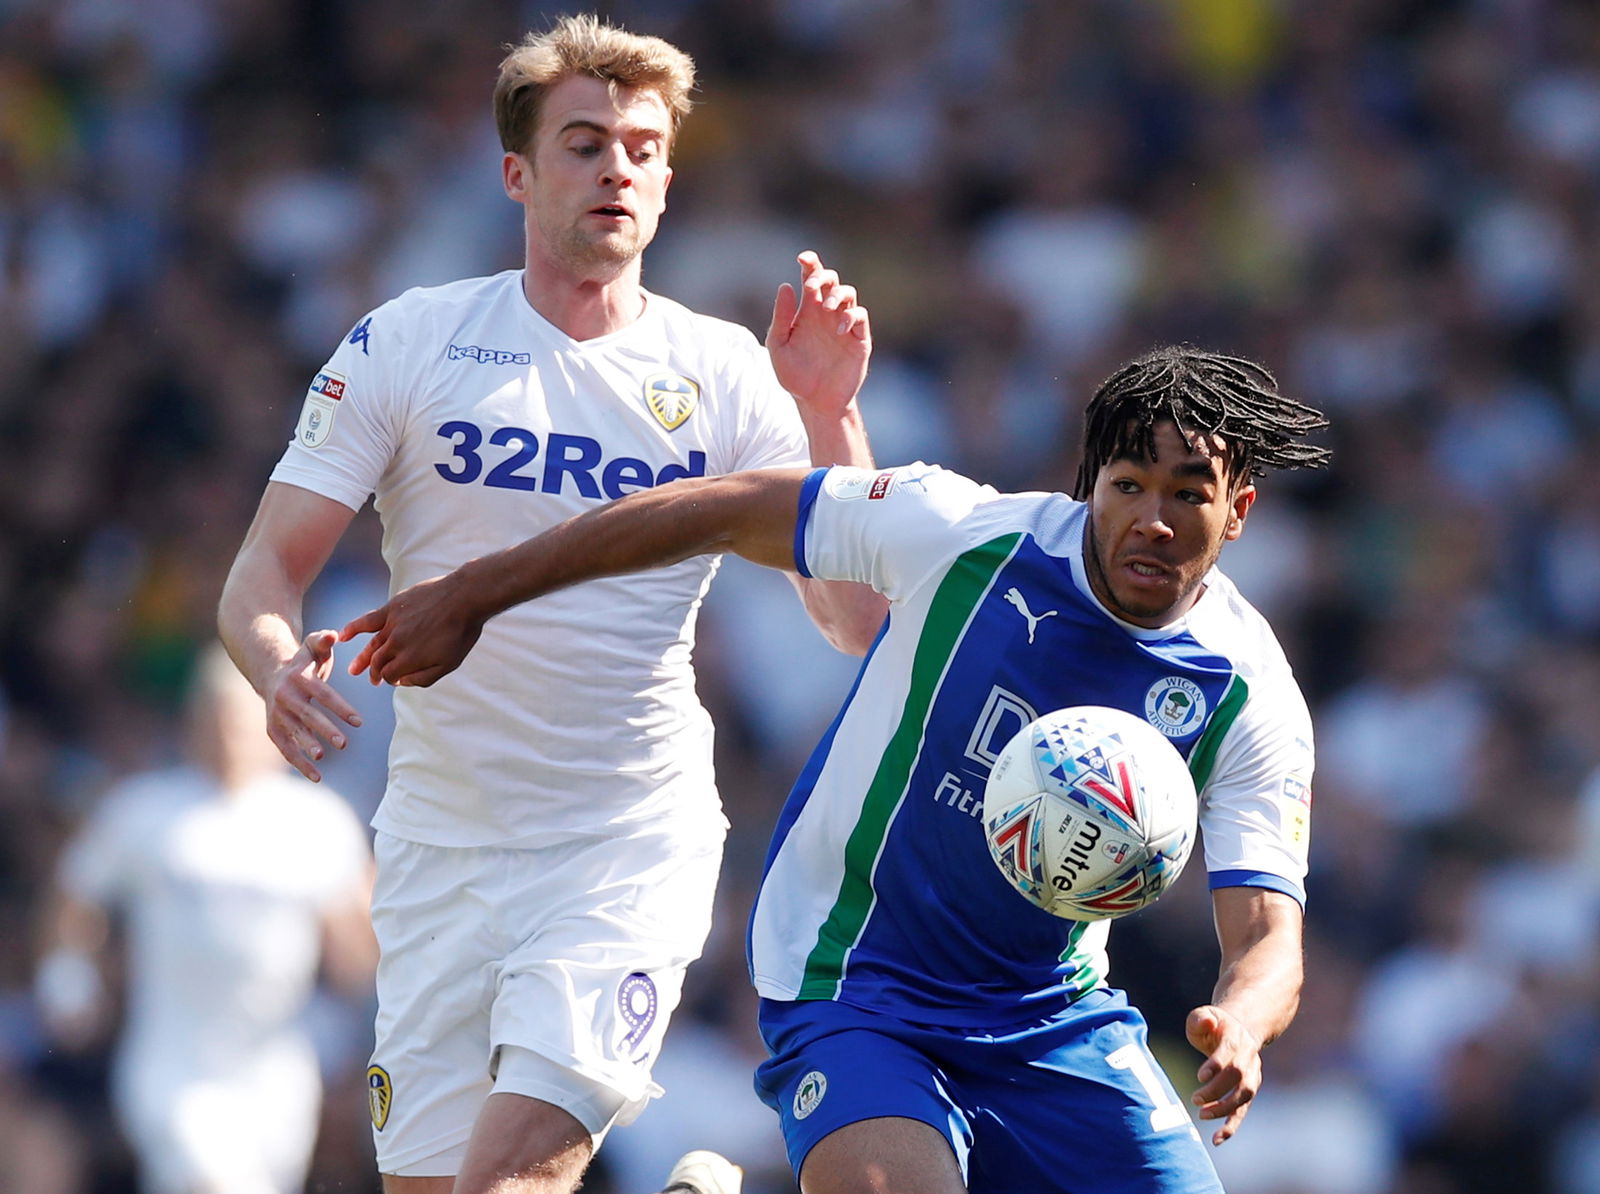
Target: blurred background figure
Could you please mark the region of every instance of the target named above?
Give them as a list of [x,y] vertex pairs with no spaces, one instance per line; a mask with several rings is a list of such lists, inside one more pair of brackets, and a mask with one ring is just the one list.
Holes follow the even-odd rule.
[[[121,1128],[134,1151],[144,1194],[292,1194],[303,1186],[319,1124],[321,1085],[319,1056],[305,1018],[320,968],[342,989],[360,995],[369,987],[376,951],[367,917],[372,865],[365,833],[344,800],[292,774],[263,732],[260,699],[218,645],[201,654],[184,706],[185,757],[178,767],[132,776],[108,792],[62,856],[46,915],[43,957],[35,977],[38,1002],[50,1035],[68,1051],[84,1051],[121,1019],[113,1070],[112,1099]],[[115,925],[121,925],[120,950],[112,949]]]

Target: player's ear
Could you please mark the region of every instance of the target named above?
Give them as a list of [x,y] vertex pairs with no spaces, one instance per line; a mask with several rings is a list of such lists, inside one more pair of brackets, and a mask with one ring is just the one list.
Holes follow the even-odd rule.
[[508,197],[520,204],[526,200],[532,172],[531,162],[521,154],[507,151],[503,156],[502,166],[504,190]]
[[1257,491],[1253,484],[1246,483],[1238,487],[1231,498],[1229,514],[1225,527],[1224,540],[1236,540],[1242,534],[1248,513],[1256,497]]

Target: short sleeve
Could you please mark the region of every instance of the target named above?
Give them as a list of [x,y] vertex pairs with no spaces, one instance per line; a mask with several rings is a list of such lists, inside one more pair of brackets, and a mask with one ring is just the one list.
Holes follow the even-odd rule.
[[397,450],[406,397],[399,384],[405,341],[400,304],[393,300],[360,319],[310,381],[294,436],[270,479],[306,488],[359,511],[374,490]]
[[837,466],[814,474],[804,487],[796,539],[796,562],[803,574],[827,579],[865,582],[891,600],[905,600],[932,573],[971,545],[967,521],[978,506],[999,496],[990,488],[938,467],[919,462],[887,470]]
[[1202,785],[1200,822],[1211,889],[1246,885],[1280,890],[1304,904],[1309,849],[1311,792],[1314,758],[1311,723],[1303,697],[1292,680],[1260,684],[1247,700],[1236,723],[1221,742],[1209,779]]
[[93,811],[76,836],[69,843],[58,864],[58,880],[63,890],[71,896],[91,903],[107,905],[119,902],[136,886],[141,862],[149,853],[149,801],[119,788],[108,794]]

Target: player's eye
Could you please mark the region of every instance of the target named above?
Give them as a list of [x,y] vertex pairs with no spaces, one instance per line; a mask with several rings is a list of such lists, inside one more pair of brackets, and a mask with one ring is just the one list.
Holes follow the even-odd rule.
[[1130,494],[1138,492],[1139,488],[1138,484],[1130,479],[1124,478],[1112,482],[1114,488],[1119,492],[1125,494]]

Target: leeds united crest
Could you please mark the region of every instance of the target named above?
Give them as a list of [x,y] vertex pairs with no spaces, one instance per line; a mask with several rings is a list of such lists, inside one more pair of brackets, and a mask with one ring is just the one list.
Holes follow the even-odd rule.
[[697,406],[700,388],[694,381],[674,373],[662,372],[648,376],[644,383],[644,398],[649,409],[658,422],[668,431],[674,430],[686,421]]

